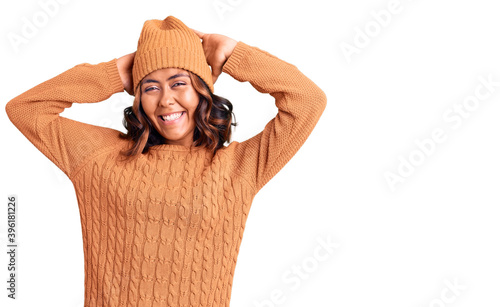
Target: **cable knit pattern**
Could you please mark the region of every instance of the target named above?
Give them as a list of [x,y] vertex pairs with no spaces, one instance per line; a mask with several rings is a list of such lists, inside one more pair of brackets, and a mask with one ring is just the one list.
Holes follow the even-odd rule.
[[104,101],[113,94],[124,91],[117,69],[116,59],[95,65],[80,64],[12,99],[6,106],[7,114],[16,127],[46,156],[64,172],[74,185],[80,213],[84,248],[85,272],[85,306],[180,306],[229,306],[234,271],[246,221],[254,196],[289,160],[299,149],[313,130],[326,105],[326,95],[294,66],[260,49],[239,42],[222,70],[241,82],[249,81],[259,92],[271,94],[276,100],[278,113],[259,134],[243,142],[232,142],[212,156],[206,148],[164,144],[152,147],[149,152],[130,162],[120,161],[120,150],[129,146],[128,141],[119,138],[116,130],[83,123],[58,116],[62,111],[75,103],[88,103]]

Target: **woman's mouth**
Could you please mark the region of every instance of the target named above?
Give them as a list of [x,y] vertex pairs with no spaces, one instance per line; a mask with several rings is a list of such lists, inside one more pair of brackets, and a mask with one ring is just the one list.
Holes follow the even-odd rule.
[[184,115],[185,111],[180,111],[182,112],[172,113],[166,116],[159,116],[159,117],[163,123],[168,124],[170,124],[178,122],[183,115]]

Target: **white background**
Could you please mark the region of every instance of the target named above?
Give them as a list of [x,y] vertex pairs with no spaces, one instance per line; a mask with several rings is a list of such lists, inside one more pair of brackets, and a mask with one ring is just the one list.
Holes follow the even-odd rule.
[[[232,307],[309,306],[498,306],[500,302],[500,233],[499,188],[500,86],[495,86],[489,98],[481,100],[457,128],[442,116],[456,105],[463,105],[480,84],[478,77],[500,80],[500,19],[495,1],[365,0],[349,1],[219,0],[233,9],[218,14],[213,0],[170,1],[67,1],[43,21],[44,10],[38,1],[4,1],[0,4],[1,128],[2,133],[0,181],[0,234],[2,251],[6,250],[6,214],[7,194],[19,195],[18,228],[18,300],[7,299],[7,254],[0,253],[0,306],[83,306],[84,272],[81,226],[73,184],[12,125],[4,112],[5,103],[26,90],[78,64],[104,62],[135,51],[144,20],[175,16],[196,30],[226,35],[269,52],[296,66],[327,93],[328,106],[310,138],[292,160],[256,196],[249,215],[235,273],[231,301]],[[238,124],[232,139],[242,141],[258,133],[277,112],[272,97],[222,74],[215,86],[215,93],[232,100]],[[123,110],[133,99],[124,92],[98,104],[74,105],[62,113],[63,117],[122,130]],[[418,158],[417,141],[430,138],[434,129],[442,129],[446,138],[410,172],[392,190],[385,177],[386,171],[398,175],[400,159]],[[8,37],[21,34],[26,22],[31,22],[39,15],[38,32],[17,47]],[[331,241],[339,245],[328,255],[317,240]],[[342,43],[360,47],[348,58],[341,50]],[[379,14],[392,5],[399,13]],[[284,279],[284,274],[300,282],[299,286]],[[290,271],[295,265],[304,273],[296,275]],[[315,249],[323,258],[315,258]],[[449,290],[454,282],[459,288]]]

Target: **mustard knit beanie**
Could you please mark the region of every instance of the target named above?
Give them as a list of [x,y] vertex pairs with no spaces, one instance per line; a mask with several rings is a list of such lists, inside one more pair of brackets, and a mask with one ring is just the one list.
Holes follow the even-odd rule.
[[201,77],[213,94],[213,88],[212,75],[203,50],[201,40],[194,32],[178,19],[172,16],[168,16],[165,20],[148,20],[145,22],[139,39],[132,70],[134,93],[143,78],[148,74],[156,70],[164,68],[179,68],[190,71]]

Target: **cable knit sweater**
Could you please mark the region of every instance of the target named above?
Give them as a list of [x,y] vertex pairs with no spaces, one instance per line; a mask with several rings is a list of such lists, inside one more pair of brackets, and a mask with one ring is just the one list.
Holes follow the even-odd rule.
[[104,101],[113,94],[124,91],[115,60],[94,65],[86,63],[78,65],[12,99],[6,106],[8,117],[29,141],[64,172],[74,185],[80,213],[84,250],[85,276],[85,306],[229,306],[234,271],[246,221],[252,201],[257,192],[290,160],[309,136],[326,106],[325,93],[294,66],[258,48],[239,42],[223,67],[223,71],[241,82],[248,81],[260,92],[274,96],[278,113],[259,134],[243,142],[234,141],[217,151],[213,158],[206,148],[164,144],[151,147],[149,152],[132,162],[121,162],[119,150],[129,147],[127,141],[118,137],[120,131],[88,124],[62,117],[58,114],[75,103],[90,103]]

